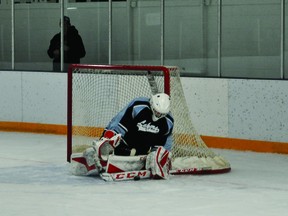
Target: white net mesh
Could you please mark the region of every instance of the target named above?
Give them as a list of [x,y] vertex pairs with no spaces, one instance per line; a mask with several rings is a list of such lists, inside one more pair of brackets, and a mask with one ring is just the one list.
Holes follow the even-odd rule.
[[[142,96],[147,97],[151,97],[151,89],[147,77],[147,72],[150,71],[154,77],[157,84],[158,92],[167,92],[163,75],[163,71],[155,70],[153,66],[141,66],[141,71],[136,65],[133,71],[133,66],[125,67],[121,70],[106,66],[103,68],[100,66],[95,66],[79,67],[75,66],[72,71],[72,91],[71,98],[72,104],[67,104],[72,106],[72,111],[71,115],[72,121],[72,143],[70,143],[73,152],[80,152],[93,142],[91,141],[101,135],[104,128],[113,117],[129,102],[136,97]],[[166,67],[169,71],[169,82],[171,101],[171,111],[175,121],[173,133],[173,143],[172,153],[173,157],[172,166],[173,173],[192,173],[213,170],[230,171],[230,164],[222,157],[217,155],[210,149],[206,145],[193,127],[180,79],[180,73],[177,67]]]

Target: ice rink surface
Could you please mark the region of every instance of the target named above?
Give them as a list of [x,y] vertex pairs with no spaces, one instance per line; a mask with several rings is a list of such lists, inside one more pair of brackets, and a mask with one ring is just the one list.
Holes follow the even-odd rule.
[[99,178],[74,176],[69,173],[69,168],[66,162],[66,136],[23,133],[16,133],[0,132],[0,216],[7,216],[98,216],[178,216],[279,216],[288,215],[288,155],[269,154],[222,150],[214,150],[230,161],[233,170],[226,174],[195,176],[173,176],[168,180],[147,180],[123,182],[105,182]]

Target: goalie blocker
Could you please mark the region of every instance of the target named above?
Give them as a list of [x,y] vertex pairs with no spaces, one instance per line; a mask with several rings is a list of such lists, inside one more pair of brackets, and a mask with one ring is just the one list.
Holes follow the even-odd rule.
[[114,148],[119,144],[121,138],[121,134],[115,134],[109,131],[105,133],[101,139],[97,141],[93,141],[92,147],[87,149],[82,153],[71,154],[72,170],[71,170],[74,175],[89,175],[100,174],[103,180],[110,181],[135,180],[147,178],[162,179],[169,179],[169,171],[171,167],[171,153],[161,146],[157,147],[154,147],[148,155],[132,156],[122,156],[114,155],[113,152]]

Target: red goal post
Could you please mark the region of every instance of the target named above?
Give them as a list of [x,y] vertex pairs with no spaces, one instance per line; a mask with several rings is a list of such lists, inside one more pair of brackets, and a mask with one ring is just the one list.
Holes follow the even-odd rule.
[[231,170],[230,164],[226,159],[209,149],[194,128],[191,120],[189,111],[180,79],[180,71],[178,67],[156,66],[132,65],[95,65],[73,64],[69,66],[68,75],[68,100],[67,107],[68,111],[67,128],[67,160],[69,163],[72,152],[81,152],[92,144],[92,140],[100,136],[108,122],[130,101],[136,97],[144,96],[149,97],[156,91],[165,93],[171,95],[171,111],[175,121],[174,123],[172,157],[172,174],[182,174],[225,173]]

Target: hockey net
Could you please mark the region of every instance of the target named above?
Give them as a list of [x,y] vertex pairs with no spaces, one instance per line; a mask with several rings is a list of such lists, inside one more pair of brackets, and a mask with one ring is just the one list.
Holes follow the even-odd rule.
[[180,78],[180,70],[176,67],[152,66],[118,65],[84,65],[78,64],[70,66],[68,74],[68,124],[67,161],[70,161],[71,154],[83,151],[92,144],[92,140],[100,137],[104,129],[111,119],[125,106],[133,99],[137,97],[149,97],[156,92],[165,92],[171,96],[171,112],[174,118],[173,143],[172,153],[173,157],[171,174],[193,174],[220,173],[229,172],[231,168],[229,162],[224,158],[208,148],[196,131],[193,126],[184,94]]

